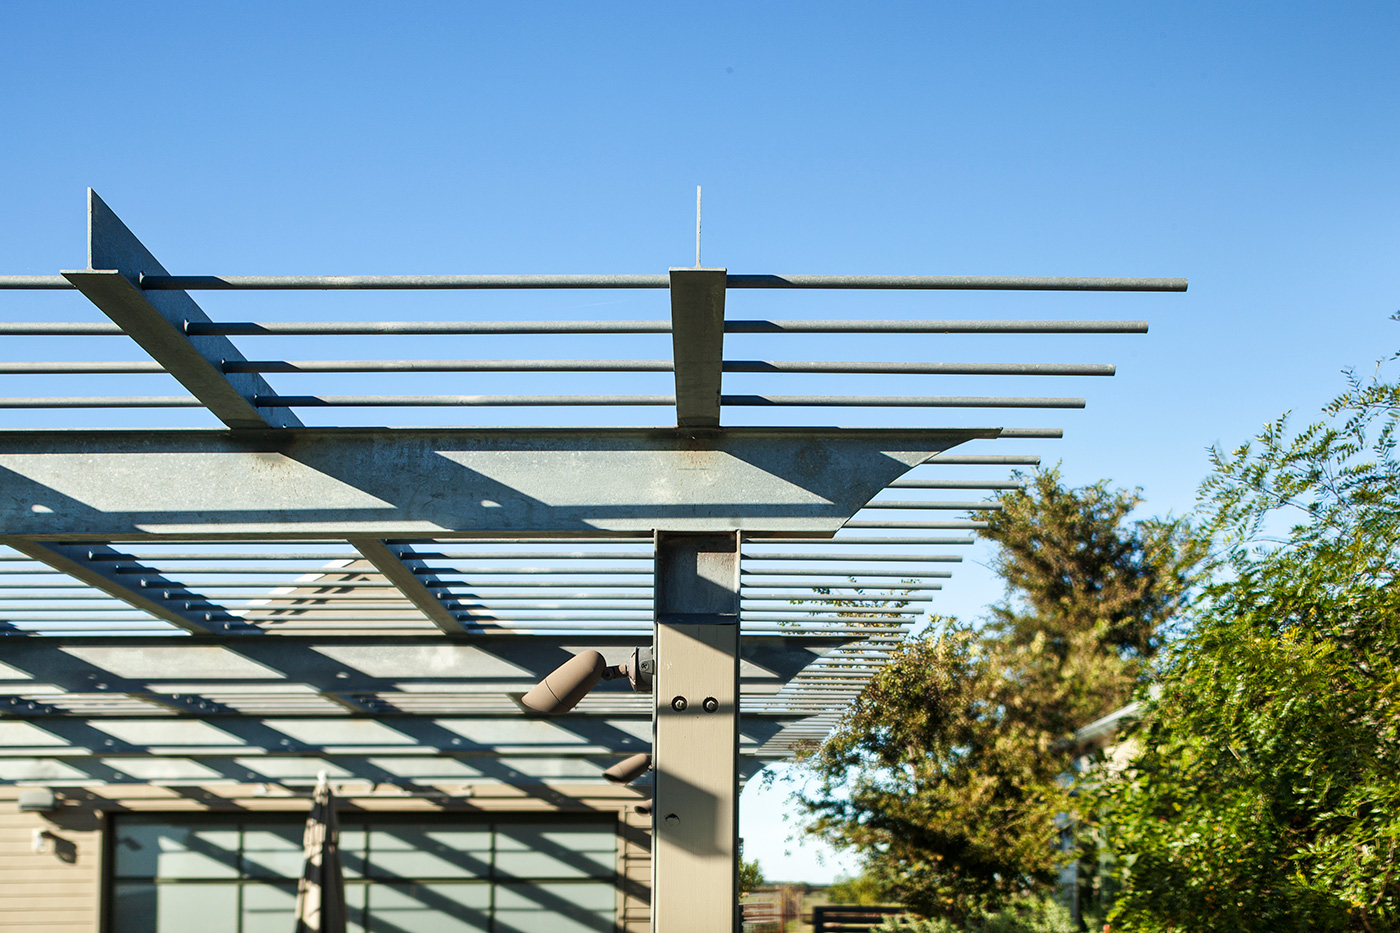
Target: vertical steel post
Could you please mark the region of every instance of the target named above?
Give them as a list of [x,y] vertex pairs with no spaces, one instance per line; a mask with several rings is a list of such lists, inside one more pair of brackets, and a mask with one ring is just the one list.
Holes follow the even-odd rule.
[[739,535],[657,533],[655,552],[655,679],[652,933],[728,933],[736,929],[738,894],[738,757]]

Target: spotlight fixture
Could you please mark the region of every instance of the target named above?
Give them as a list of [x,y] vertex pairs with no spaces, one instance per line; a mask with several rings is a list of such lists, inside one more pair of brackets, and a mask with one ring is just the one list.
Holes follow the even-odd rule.
[[597,650],[586,650],[574,656],[556,669],[521,698],[521,704],[529,710],[547,716],[557,715],[571,710],[601,681],[626,678],[635,692],[650,693],[655,668],[653,650],[650,646],[634,649],[625,664],[609,666]]
[[586,650],[576,655],[555,670],[522,697],[521,702],[528,709],[544,715],[555,715],[572,710],[591,689],[603,680],[610,680],[627,676],[627,665],[608,666],[600,653],[595,650]]
[[604,771],[603,775],[608,781],[619,784],[628,784],[638,779],[650,769],[652,764],[651,754],[645,753],[639,753],[622,760]]

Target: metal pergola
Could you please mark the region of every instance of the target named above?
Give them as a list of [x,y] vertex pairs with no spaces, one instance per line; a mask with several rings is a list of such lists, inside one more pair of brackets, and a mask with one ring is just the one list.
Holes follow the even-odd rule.
[[[732,922],[738,782],[821,738],[908,632],[993,503],[984,494],[1016,486],[1006,470],[1039,457],[996,449],[1007,441],[1059,438],[1058,428],[1004,424],[1027,411],[1083,408],[1084,399],[1052,396],[726,394],[724,378],[822,377],[822,385],[889,377],[1008,379],[1112,375],[1108,364],[800,361],[727,358],[727,335],[884,335],[906,354],[929,335],[1142,334],[1140,320],[815,320],[727,318],[726,295],[739,289],[1185,291],[1186,280],[931,276],[746,275],[696,266],[654,275],[235,276],[171,275],[97,196],[90,191],[88,268],[51,275],[0,275],[0,290],[77,290],[100,314],[83,321],[0,321],[9,351],[0,373],[28,377],[160,377],[183,388],[182,395],[41,395],[0,397],[0,409],[86,411],[94,424],[59,428],[36,422],[0,434],[0,782],[95,787],[116,784],[307,786],[323,770],[337,779],[462,795],[487,784],[535,790],[592,783],[620,756],[654,749],[653,924],[665,932],[724,929]],[[198,306],[192,291],[666,289],[671,316],[659,320],[214,321]],[[269,384],[292,376],[354,374],[364,383],[408,373],[567,375],[573,384],[618,373],[674,383],[663,394],[287,394]],[[670,334],[670,359],[394,359],[393,337],[469,338],[474,350],[496,336],[608,338]],[[633,694],[624,680],[601,683],[572,713],[552,719],[526,717],[518,697],[570,656],[594,648],[614,665],[645,644],[657,651],[654,692]],[[584,422],[616,409],[663,408],[666,424],[648,427],[414,426],[397,420],[418,409],[487,410],[585,407]],[[800,426],[779,409],[985,411],[982,425],[903,428]],[[256,359],[245,355],[260,339],[357,338],[381,359]],[[129,339],[148,359],[27,360],[22,337],[91,354]],[[196,408],[221,427],[134,427],[142,409]],[[302,422],[347,409],[384,411],[391,426]],[[772,422],[729,425],[724,412],[772,409]]]

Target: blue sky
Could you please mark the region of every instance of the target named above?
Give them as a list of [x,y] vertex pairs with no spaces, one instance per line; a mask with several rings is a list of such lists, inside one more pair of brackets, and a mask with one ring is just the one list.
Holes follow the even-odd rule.
[[[1078,483],[1104,478],[1144,488],[1149,512],[1189,509],[1211,443],[1235,444],[1286,409],[1307,417],[1340,388],[1342,367],[1367,368],[1400,347],[1400,326],[1386,320],[1400,305],[1400,6],[1390,3],[1173,3],[1094,4],[718,4],[665,9],[643,4],[6,4],[0,11],[0,273],[50,273],[83,265],[83,188],[93,185],[173,271],[190,273],[653,272],[693,262],[694,185],[705,186],[705,261],[741,272],[807,272],[1189,276],[1186,295],[747,294],[730,298],[730,316],[1149,318],[1152,333],[1140,337],[948,338],[907,348],[911,358],[1117,362],[1114,379],[1064,379],[1031,391],[1089,397],[1089,409],[1018,421],[1063,424],[1066,439],[1036,446]],[[392,295],[201,295],[213,317],[665,317],[663,294]],[[747,807],[744,834],[772,877],[811,873],[782,855],[775,803]],[[75,296],[0,293],[0,317],[80,319],[93,314]],[[995,581],[972,565],[951,583],[939,608],[970,617],[998,594]],[[803,339],[753,353],[787,359],[877,359],[891,351]],[[499,344],[498,355],[628,355],[622,351]],[[73,358],[58,347],[12,343],[0,357]],[[115,377],[138,393],[167,394],[157,377]],[[400,356],[450,355],[430,342],[403,343]],[[203,423],[181,412],[143,415],[143,423]],[[627,377],[618,391],[667,391],[645,377]],[[57,379],[44,394],[87,394],[90,387]],[[5,426],[51,417],[0,411]],[[288,348],[302,356],[355,355],[348,350]],[[875,391],[941,392],[894,381]],[[615,415],[654,422],[657,411]]]

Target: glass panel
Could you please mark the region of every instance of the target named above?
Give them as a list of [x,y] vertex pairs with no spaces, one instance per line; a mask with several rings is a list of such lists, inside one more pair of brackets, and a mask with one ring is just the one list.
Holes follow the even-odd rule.
[[303,856],[302,839],[303,829],[301,825],[282,826],[266,825],[245,825],[243,829],[243,874],[248,877],[260,877],[299,878],[302,872]]
[[616,891],[613,885],[596,883],[541,883],[537,884],[498,884],[496,890],[496,933],[613,933]]
[[113,916],[112,928],[127,933],[152,933],[156,928],[156,885],[149,883],[117,882],[113,886],[112,912]]
[[361,828],[352,829],[342,828],[340,835],[340,845],[344,878],[350,879],[363,877],[365,869],[366,846],[369,832]]
[[407,884],[378,883],[368,893],[368,910],[371,930],[389,929],[395,933],[486,933],[490,928],[491,885],[485,883]]
[[490,876],[491,834],[486,829],[454,831],[429,828],[432,824],[404,824],[371,828],[369,835],[369,874],[374,877],[385,877],[412,880],[439,878],[485,878]]
[[594,827],[569,828],[556,826],[519,824],[505,824],[497,826],[497,843],[496,866],[498,877],[527,878],[613,878],[615,871],[617,841],[611,827],[605,830]]
[[242,922],[241,933],[287,933],[295,928],[296,885],[292,883],[282,884],[250,883],[243,886],[242,905]]
[[114,885],[112,929],[127,933],[185,933],[194,929],[204,933],[237,933],[237,900],[238,886],[234,884],[190,884],[182,883],[158,884],[122,882]]
[[187,826],[156,823],[136,823],[120,820],[115,845],[117,877],[206,878],[234,878],[238,877],[237,866],[238,832],[236,828],[200,829]]
[[347,905],[347,933],[364,933],[367,929],[365,914],[365,908],[368,885],[364,883],[348,883],[345,888]]

